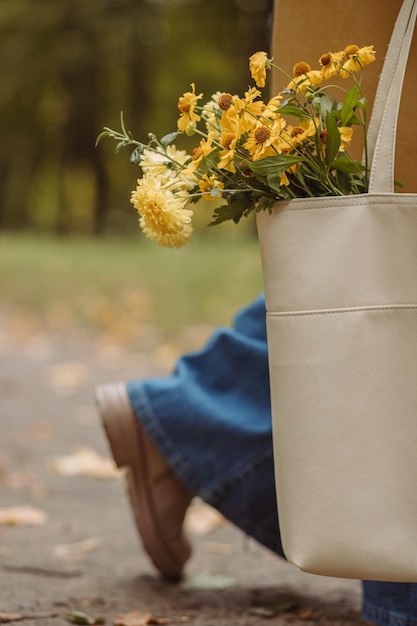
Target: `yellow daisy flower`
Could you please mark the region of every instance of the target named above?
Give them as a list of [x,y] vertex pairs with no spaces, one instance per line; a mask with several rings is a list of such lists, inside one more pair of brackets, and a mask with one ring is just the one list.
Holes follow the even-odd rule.
[[319,85],[323,80],[323,75],[321,71],[317,70],[311,70],[305,73],[295,75],[288,85],[286,89],[292,89],[296,91],[298,90],[304,93],[310,88]]
[[217,99],[217,103],[219,108],[223,111],[227,111],[232,105],[233,101],[233,97],[232,94],[228,93],[221,93]]
[[345,55],[344,51],[334,53],[330,52],[324,54],[320,57],[319,62],[321,66],[321,73],[324,79],[328,79],[338,74],[343,60]]
[[192,160],[190,164],[184,169],[182,173],[184,176],[188,176],[194,172],[199,166],[202,160],[212,152],[216,148],[211,144],[213,144],[214,132],[210,131],[207,136],[207,139],[202,139],[199,145],[193,150],[192,155]]
[[238,127],[240,136],[253,127],[265,108],[265,102],[255,99],[262,94],[255,88],[251,88],[245,93],[243,98],[237,97],[233,97],[232,105],[228,110],[224,111],[221,122],[222,129],[226,131],[232,128],[232,132]]
[[271,60],[269,60],[266,52],[260,51],[253,54],[249,59],[249,66],[251,75],[257,86],[261,88],[265,87],[266,77],[266,69],[271,67]]
[[224,169],[232,173],[236,172],[236,169],[233,161],[236,153],[236,146],[238,137],[235,133],[231,132],[224,131],[219,138],[219,142],[223,147],[224,149],[220,151],[219,156],[220,159],[217,165],[218,169]]
[[318,124],[318,120],[315,123],[313,119],[309,119],[300,121],[298,125],[294,126],[290,125],[286,128],[283,134],[283,138],[290,149],[294,148],[302,144],[310,138],[316,134],[316,125]]
[[300,91],[303,93],[305,93],[311,85],[306,74],[303,74],[296,77],[293,77],[290,82],[285,89],[289,90],[290,89],[296,91]]
[[245,143],[244,146],[248,151],[254,161],[258,160],[265,156],[274,150],[268,150],[274,143],[276,146],[276,152],[279,152],[279,145],[282,131],[285,125],[285,121],[281,118],[277,118],[271,127],[267,126],[261,122],[258,122],[254,128],[249,131],[248,139]]
[[177,123],[178,129],[184,132],[186,131],[188,125],[192,122],[196,122],[201,119],[199,115],[195,113],[195,108],[198,102],[198,100],[202,98],[202,94],[196,95],[195,92],[195,87],[194,83],[191,84],[192,90],[191,92],[185,92],[179,99],[178,104],[178,108],[181,114],[179,119]]
[[280,116],[278,109],[281,104],[282,100],[282,95],[278,94],[270,99],[266,104],[265,108],[262,112],[262,119],[266,118],[270,120],[276,119]]
[[341,142],[340,149],[341,152],[345,151],[349,146],[353,135],[353,128],[351,127],[346,127],[342,126],[337,130],[339,130]]
[[201,192],[203,193],[203,197],[209,200],[217,200],[223,196],[221,190],[224,189],[224,184],[216,178],[214,174],[209,177],[206,173],[205,173],[199,183],[199,187]]
[[303,61],[296,63],[293,68],[293,76],[296,77],[306,74],[310,71],[312,70],[311,66],[307,63]]
[[352,43],[351,45],[347,46],[344,51],[347,59],[343,64],[341,68],[341,73],[342,77],[347,78],[350,72],[360,71],[365,66],[375,61],[376,53],[373,45],[360,48]]
[[176,239],[175,234],[182,241],[184,233],[189,231],[193,211],[185,208],[188,197],[175,194],[172,190],[176,185],[176,180],[171,181],[169,185],[164,185],[157,179],[146,173],[143,178],[138,180],[137,188],[131,193],[131,202],[140,215],[140,224],[147,237],[160,241],[161,245],[167,245],[166,242],[172,242]]
[[312,87],[317,86],[321,84],[323,80],[323,76],[321,71],[319,70],[312,70],[306,73],[306,75],[309,82]]
[[287,186],[291,183],[290,182],[287,176],[286,172],[282,172],[280,176],[280,186]]

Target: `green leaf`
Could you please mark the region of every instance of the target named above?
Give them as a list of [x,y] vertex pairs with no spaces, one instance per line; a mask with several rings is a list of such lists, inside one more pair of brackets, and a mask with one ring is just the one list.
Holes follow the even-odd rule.
[[97,147],[101,141],[105,138],[106,138],[111,135],[110,131],[104,130],[106,131],[102,131],[98,136],[95,143],[95,147]]
[[160,139],[160,144],[166,149],[168,145],[172,143],[181,134],[178,130],[173,132],[166,135]]
[[120,141],[116,146],[115,151],[117,154],[120,150],[128,145],[128,141],[124,140],[122,141]]
[[358,108],[365,110],[367,107],[368,102],[366,98],[364,97],[359,99],[357,104]]
[[278,173],[272,173],[274,174],[269,174],[267,177],[267,181],[270,188],[277,192],[281,191],[281,175]]
[[358,105],[359,99],[359,89],[356,84],[347,94],[343,103],[341,111],[341,122],[342,126],[347,126],[350,122],[351,119],[354,114],[355,109]]
[[256,174],[263,176],[267,176],[270,174],[280,174],[293,165],[302,161],[306,160],[305,158],[297,155],[278,155],[273,157],[268,157],[252,162],[248,161],[244,163]]
[[353,160],[346,156],[341,156],[335,160],[331,163],[331,167],[339,171],[347,173],[355,173],[365,171],[366,167],[359,161]]
[[323,121],[325,120],[327,115],[332,111],[333,106],[331,101],[329,97],[325,94],[321,93],[316,96],[312,99],[312,103],[317,113]]
[[327,131],[326,140],[326,163],[329,167],[335,159],[339,151],[341,141],[338,127],[336,121],[332,115],[328,112],[326,119],[326,127]]
[[229,194],[227,198],[228,206],[222,206],[215,209],[213,216],[213,220],[209,225],[216,225],[228,220],[232,220],[237,224],[243,216],[247,216],[254,208],[254,203],[250,194],[238,191]]
[[130,159],[130,163],[133,164],[139,164],[141,160],[142,155],[145,148],[146,147],[142,144],[135,148],[131,154]]
[[299,119],[310,119],[311,115],[298,106],[292,105],[287,104],[279,107],[278,112],[282,115],[287,115],[296,117]]
[[256,211],[257,213],[261,211],[268,210],[270,211],[274,205],[277,201],[277,199],[276,198],[272,198],[269,196],[262,196],[258,201],[256,204]]

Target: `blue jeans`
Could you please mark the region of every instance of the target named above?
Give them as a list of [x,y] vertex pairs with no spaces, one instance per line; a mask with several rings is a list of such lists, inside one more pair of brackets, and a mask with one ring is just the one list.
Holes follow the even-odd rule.
[[[283,556],[277,516],[274,478],[264,297],[260,296],[248,307],[237,314],[232,329],[222,328],[216,331],[204,349],[181,358],[170,377],[128,382],[127,389],[131,403],[139,419],[177,474],[193,492],[214,507],[239,528],[279,555]],[[417,626],[417,584],[364,581],[363,586],[363,615],[367,619],[383,626]]]

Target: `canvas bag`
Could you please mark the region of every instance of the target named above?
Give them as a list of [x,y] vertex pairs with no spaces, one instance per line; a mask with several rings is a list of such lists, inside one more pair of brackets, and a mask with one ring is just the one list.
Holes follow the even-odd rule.
[[417,194],[393,193],[395,139],[402,84],[417,12],[417,0],[405,0],[397,19],[379,83],[368,135],[372,166],[369,193],[342,197],[310,198],[278,203],[271,214],[262,211],[257,217],[267,312],[267,323],[276,483],[281,535],[286,558],[305,571],[330,576],[409,582],[417,582]]

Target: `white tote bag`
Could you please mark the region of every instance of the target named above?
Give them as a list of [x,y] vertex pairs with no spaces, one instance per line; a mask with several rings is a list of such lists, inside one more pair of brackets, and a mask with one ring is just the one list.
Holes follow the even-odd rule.
[[372,162],[369,194],[342,197],[310,198],[278,203],[272,213],[260,212],[257,219],[265,288],[278,508],[283,546],[287,559],[308,572],[331,576],[394,581],[417,581],[417,194],[393,194],[393,165],[397,119],[403,79],[417,12],[417,1],[405,0],[395,27],[378,88],[369,134]]

